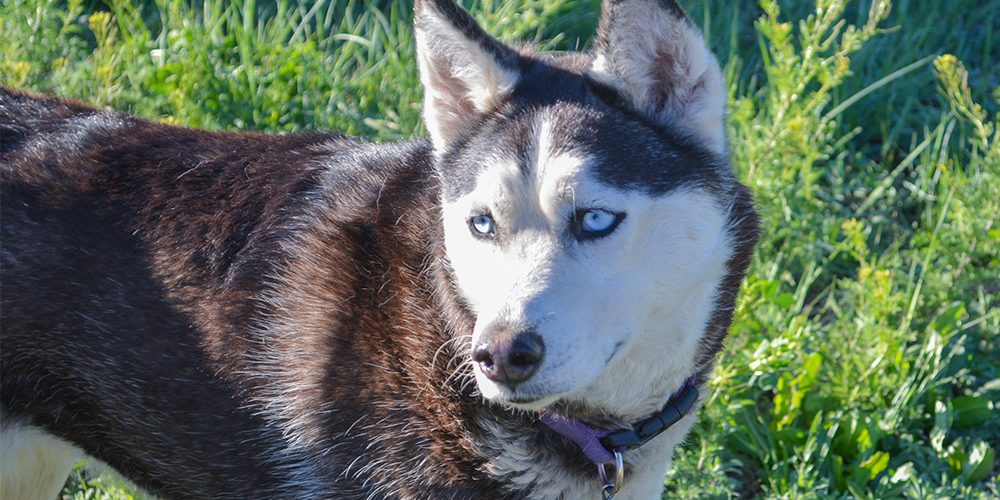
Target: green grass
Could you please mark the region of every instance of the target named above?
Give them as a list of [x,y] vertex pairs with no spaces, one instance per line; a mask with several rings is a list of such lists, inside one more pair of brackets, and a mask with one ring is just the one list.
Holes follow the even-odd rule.
[[[1000,446],[1000,140],[1000,0],[959,0],[944,2],[864,0],[762,1],[684,1],[696,23],[704,27],[729,79],[732,157],[741,178],[754,189],[765,224],[764,236],[742,295],[729,343],[710,386],[700,421],[668,477],[668,497],[721,497],[994,498],[1000,496],[997,453]],[[59,94],[176,123],[211,128],[270,130],[333,129],[388,140],[423,134],[408,1],[232,2],[161,0],[146,3],[0,0],[0,84]],[[597,21],[598,1],[484,0],[465,2],[490,31],[506,41],[529,40],[550,51],[585,47]],[[128,489],[113,481],[76,472],[63,495],[72,498],[129,498]]]

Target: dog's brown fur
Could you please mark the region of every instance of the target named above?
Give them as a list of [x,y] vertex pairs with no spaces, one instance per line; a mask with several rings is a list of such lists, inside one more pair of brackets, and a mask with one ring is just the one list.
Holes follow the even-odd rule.
[[[197,132],[160,125],[71,103],[3,91],[0,95],[3,183],[3,403],[5,417],[45,428],[107,463],[149,489],[169,497],[293,496],[295,480],[281,467],[287,458],[325,465],[336,479],[352,460],[380,482],[397,481],[400,493],[414,486],[403,479],[420,473],[438,484],[421,484],[418,496],[468,491],[496,494],[478,471],[473,445],[478,429],[468,427],[474,406],[457,385],[465,380],[447,382],[453,350],[428,350],[445,343],[449,332],[435,293],[437,269],[428,266],[440,249],[432,247],[435,215],[417,201],[434,196],[425,142],[404,148],[372,146],[353,139],[317,134],[278,136]],[[316,457],[336,446],[365,451],[362,456]],[[295,323],[279,334],[262,334],[260,321]],[[254,300],[269,286],[289,292],[267,304]],[[340,479],[338,494],[347,494],[352,476]],[[284,407],[269,412],[253,402],[266,401]],[[278,425],[294,423],[293,436]],[[331,382],[365,380],[364,386]],[[336,165],[346,155],[352,163]]]

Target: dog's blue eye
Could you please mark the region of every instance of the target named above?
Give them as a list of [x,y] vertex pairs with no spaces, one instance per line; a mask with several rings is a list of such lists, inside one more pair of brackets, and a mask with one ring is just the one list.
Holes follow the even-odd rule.
[[491,216],[483,214],[472,217],[469,222],[471,228],[476,236],[484,237],[493,235],[494,231],[494,222]]
[[576,237],[581,240],[604,237],[614,231],[624,217],[624,214],[612,212],[604,209],[588,209],[576,212],[573,219],[572,229]]
[[584,232],[588,232],[595,233],[607,230],[616,222],[617,215],[604,210],[591,210],[584,213],[581,224]]

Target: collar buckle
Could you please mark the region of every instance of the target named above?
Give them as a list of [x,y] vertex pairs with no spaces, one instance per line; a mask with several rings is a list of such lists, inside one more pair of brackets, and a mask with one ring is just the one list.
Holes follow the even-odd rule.
[[599,439],[601,443],[607,450],[630,450],[640,447],[660,434],[675,424],[691,410],[698,398],[698,391],[694,384],[685,386],[681,391],[674,395],[660,411],[652,416],[636,424],[630,429],[613,432]]

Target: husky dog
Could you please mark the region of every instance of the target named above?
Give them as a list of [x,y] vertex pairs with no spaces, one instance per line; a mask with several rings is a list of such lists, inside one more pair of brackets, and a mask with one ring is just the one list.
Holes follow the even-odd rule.
[[602,498],[658,498],[673,451],[692,425],[697,395],[723,342],[758,229],[751,198],[730,171],[724,125],[725,93],[719,67],[698,30],[673,0],[613,0],[605,3],[593,51],[556,56],[504,45],[483,32],[468,13],[448,0],[418,0],[414,11],[428,141],[381,145],[334,134],[269,135],[188,130],[12,90],[0,90],[0,168],[2,172],[2,444],[0,448],[0,498],[55,498],[74,460],[85,454],[107,464],[149,492],[165,498]]

